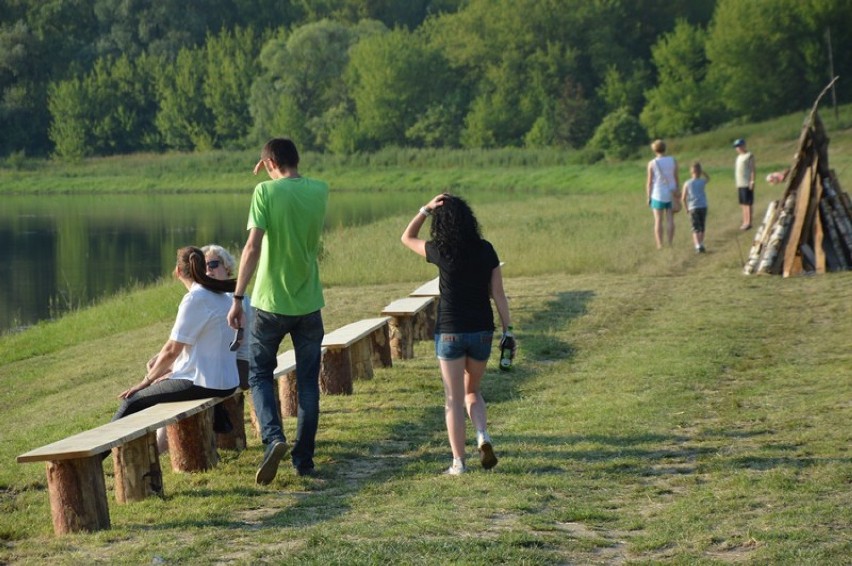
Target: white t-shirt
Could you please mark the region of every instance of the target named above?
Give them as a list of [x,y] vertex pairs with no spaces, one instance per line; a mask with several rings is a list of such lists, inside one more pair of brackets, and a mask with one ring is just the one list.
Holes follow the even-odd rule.
[[183,297],[178,310],[178,314],[169,338],[187,345],[178,356],[173,365],[172,379],[186,379],[201,387],[224,390],[239,386],[239,379],[236,363],[236,353],[229,350],[229,345],[233,338],[233,330],[227,325],[227,316],[233,301],[231,293],[217,293],[207,290],[199,284],[193,283],[188,293]]
[[735,180],[738,188],[743,187],[750,187],[753,165],[752,153],[746,152],[738,155],[735,162]]

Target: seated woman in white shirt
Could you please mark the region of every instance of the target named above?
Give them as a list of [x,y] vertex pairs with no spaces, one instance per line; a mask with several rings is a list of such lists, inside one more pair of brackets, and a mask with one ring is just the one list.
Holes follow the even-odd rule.
[[239,385],[235,352],[229,348],[235,334],[227,323],[227,314],[231,306],[235,280],[218,280],[206,274],[205,254],[197,247],[184,247],[177,251],[177,263],[174,274],[185,286],[189,292],[182,299],[170,336],[151,365],[142,381],[121,393],[122,403],[112,420],[116,420],[160,403],[230,395]]

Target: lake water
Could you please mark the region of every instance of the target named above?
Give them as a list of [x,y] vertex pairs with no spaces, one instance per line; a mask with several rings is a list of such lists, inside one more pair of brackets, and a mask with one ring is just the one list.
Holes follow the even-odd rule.
[[[88,305],[98,298],[114,293],[135,283],[150,283],[171,273],[174,266],[176,249],[183,246],[217,243],[237,253],[244,245],[250,193],[241,194],[30,196],[4,196],[0,214],[0,281],[0,334],[60,315],[70,309]],[[423,194],[407,192],[343,192],[331,194],[326,228],[371,222],[386,216],[416,209],[425,202]]]

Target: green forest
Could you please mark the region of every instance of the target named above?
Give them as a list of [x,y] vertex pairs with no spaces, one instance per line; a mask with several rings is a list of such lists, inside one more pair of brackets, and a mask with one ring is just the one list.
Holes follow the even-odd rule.
[[588,151],[590,156],[622,157],[650,138],[697,133],[737,121],[756,121],[807,108],[833,76],[841,76],[832,95],[838,104],[852,100],[845,78],[852,72],[852,0],[265,0],[0,0],[0,157],[42,156],[69,159],[141,152],[252,148],[272,136],[291,136],[303,149],[340,154],[368,152],[387,147],[434,148],[552,147]]

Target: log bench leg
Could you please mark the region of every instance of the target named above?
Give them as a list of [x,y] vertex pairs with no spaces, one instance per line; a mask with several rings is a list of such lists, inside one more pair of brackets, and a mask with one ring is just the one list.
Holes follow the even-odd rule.
[[163,496],[162,474],[159,460],[156,433],[152,432],[144,436],[113,449],[115,481],[115,498],[120,503],[124,503],[143,500],[152,495]]
[[436,304],[434,301],[431,305],[425,308],[415,315],[413,324],[414,326],[413,330],[414,340],[420,341],[433,339],[436,321]]
[[372,363],[374,367],[392,367],[392,361],[389,325],[384,325],[370,335],[372,358]]
[[240,451],[245,450],[247,443],[246,439],[244,413],[245,397],[243,393],[239,393],[221,402],[221,406],[224,408],[233,427],[232,431],[228,433],[216,433],[216,443],[219,448]]
[[213,424],[212,407],[182,420],[167,427],[172,469],[176,472],[192,472],[210,469],[218,463],[218,455],[215,448],[215,435],[213,431]]
[[423,333],[422,340],[430,341],[434,339],[435,330],[437,322],[438,308],[438,303],[440,299],[436,298],[431,304],[430,306],[424,309],[423,328]]
[[414,330],[413,325],[413,318],[408,316],[392,316],[389,323],[390,331],[390,342],[391,354],[394,359],[408,359],[413,358],[413,334]]
[[297,417],[298,411],[298,399],[296,377],[296,372],[292,371],[280,376],[278,380],[280,411],[282,417]]
[[352,375],[353,379],[372,379],[373,375],[373,366],[372,361],[373,355],[371,341],[368,335],[353,344],[350,349],[350,357],[352,369]]
[[336,350],[328,349],[323,356],[320,374],[320,383],[321,391],[326,394],[352,394],[353,390],[352,383],[352,368],[350,352],[348,348]]
[[50,461],[46,463],[47,481],[54,532],[58,535],[83,531],[105,530],[111,528],[101,456],[94,456],[80,459]]

